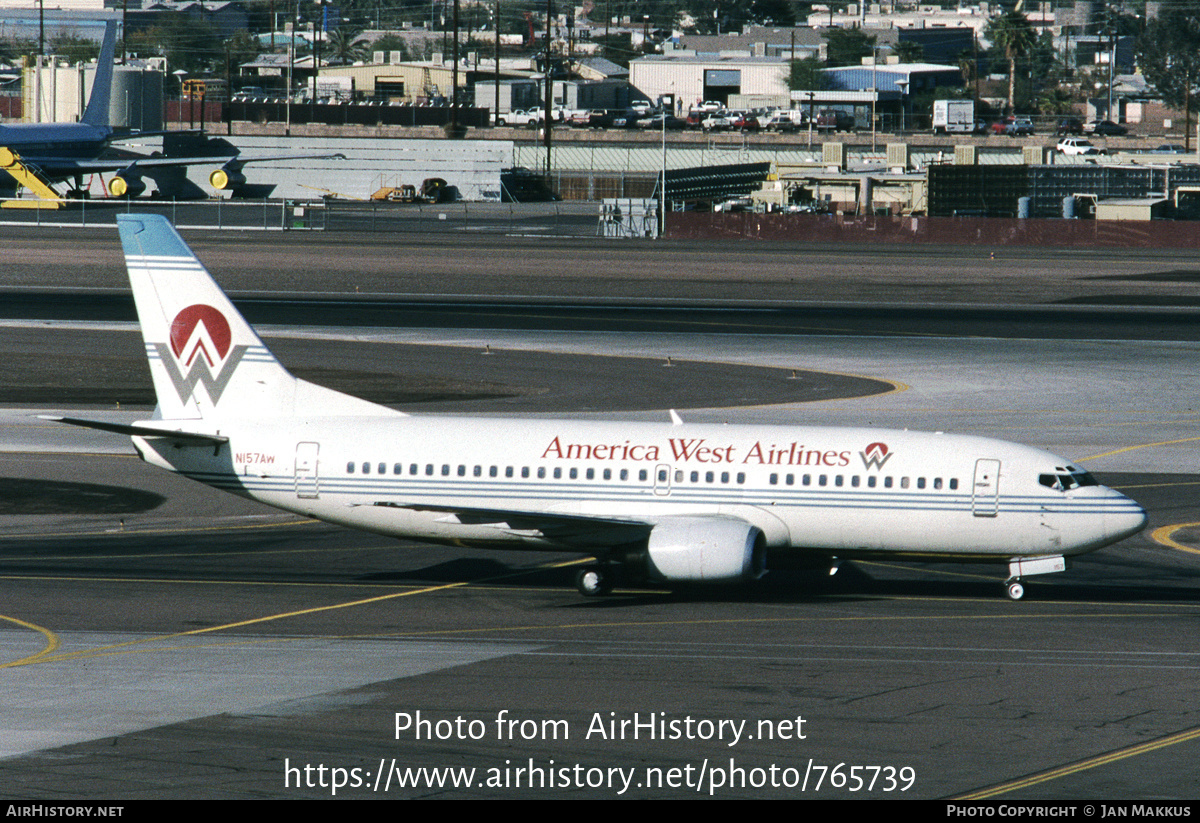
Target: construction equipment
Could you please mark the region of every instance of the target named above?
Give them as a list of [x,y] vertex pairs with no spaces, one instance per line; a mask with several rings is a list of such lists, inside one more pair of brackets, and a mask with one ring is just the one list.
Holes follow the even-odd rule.
[[372,194],[370,199],[374,201],[380,201],[410,203],[416,202],[417,198],[417,194],[416,187],[411,184],[404,184],[399,186],[386,186],[382,187]]

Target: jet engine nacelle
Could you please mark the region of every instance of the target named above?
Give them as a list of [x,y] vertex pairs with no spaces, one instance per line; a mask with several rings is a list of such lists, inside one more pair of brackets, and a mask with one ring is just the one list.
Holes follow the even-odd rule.
[[232,189],[246,184],[247,180],[240,168],[231,167],[227,165],[214,171],[210,175],[209,180],[211,184],[215,189],[222,190]]
[[652,528],[647,545],[647,570],[651,576],[670,582],[690,582],[721,583],[756,579],[764,573],[764,546],[761,530],[735,518],[715,517],[682,517],[665,520]]
[[109,184],[109,192],[116,197],[136,197],[145,192],[147,186],[140,174],[126,170],[116,174]]

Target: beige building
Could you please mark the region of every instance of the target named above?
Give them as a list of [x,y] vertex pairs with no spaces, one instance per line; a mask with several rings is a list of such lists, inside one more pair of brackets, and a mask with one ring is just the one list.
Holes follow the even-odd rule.
[[717,101],[725,105],[733,95],[780,96],[786,101],[788,94],[788,60],[776,57],[713,56],[647,56],[630,62],[630,83],[654,102],[663,94],[674,94],[680,111],[686,111],[704,101]]
[[[440,63],[426,62],[411,63],[377,63],[364,65],[325,67],[320,70],[321,80],[337,78],[349,78],[355,97],[384,97],[390,102],[418,104],[438,96],[449,97],[453,81],[453,68]],[[459,85],[464,87],[467,75],[466,70],[459,69]]]

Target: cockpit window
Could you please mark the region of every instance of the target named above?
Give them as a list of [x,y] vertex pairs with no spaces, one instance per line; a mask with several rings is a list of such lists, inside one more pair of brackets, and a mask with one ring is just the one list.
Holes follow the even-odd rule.
[[1039,483],[1045,487],[1059,491],[1063,491],[1059,476],[1054,474],[1039,474]]
[[1045,473],[1039,475],[1039,483],[1048,488],[1063,492],[1086,486],[1094,486],[1098,485],[1097,481],[1088,473],[1077,469],[1072,471],[1061,471],[1057,473]]

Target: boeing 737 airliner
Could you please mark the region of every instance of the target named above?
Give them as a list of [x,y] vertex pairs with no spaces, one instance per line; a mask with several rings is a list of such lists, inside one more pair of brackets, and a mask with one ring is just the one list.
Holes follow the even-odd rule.
[[405,414],[295,378],[275,359],[168,222],[158,215],[121,215],[118,224],[158,401],[153,418],[129,425],[59,418],[64,422],[128,434],[145,462],[272,506],[345,526],[401,537],[470,544],[580,551],[598,559],[576,578],[584,594],[607,593],[619,568],[638,578],[669,583],[743,581],[763,575],[768,557],[789,553],[826,560],[879,556],[1008,563],[1007,596],[1023,597],[1022,577],[1064,570],[1067,558],[1108,545],[1141,531],[1147,518],[1139,504],[1095,482],[1087,472],[1043,450],[983,437],[862,428],[687,424],[672,411],[670,423],[459,417]]

